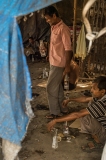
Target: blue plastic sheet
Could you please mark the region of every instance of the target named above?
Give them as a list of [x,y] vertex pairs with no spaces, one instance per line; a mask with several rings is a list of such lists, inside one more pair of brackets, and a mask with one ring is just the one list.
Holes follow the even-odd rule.
[[31,108],[29,102],[31,98],[31,82],[30,77],[23,50],[22,41],[20,30],[16,20],[16,17],[24,15],[45,7],[53,3],[55,3],[59,1],[60,0],[0,0],[0,137],[10,141],[19,145],[20,145],[22,140],[24,137],[27,130],[27,126],[32,115],[34,114],[31,112]]

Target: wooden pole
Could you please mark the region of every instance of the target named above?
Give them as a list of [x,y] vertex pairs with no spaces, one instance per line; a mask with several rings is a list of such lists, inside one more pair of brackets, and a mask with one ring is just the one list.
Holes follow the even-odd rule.
[[77,4],[77,0],[74,0],[74,14],[73,27],[73,52],[75,55],[76,51],[76,18]]

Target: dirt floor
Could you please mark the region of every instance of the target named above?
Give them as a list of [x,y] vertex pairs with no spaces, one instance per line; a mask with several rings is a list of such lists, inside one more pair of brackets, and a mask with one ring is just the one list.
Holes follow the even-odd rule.
[[[44,68],[47,67],[49,70],[49,65],[46,61],[46,63],[38,62],[33,62],[29,61],[28,64],[31,76],[32,82],[32,87],[33,95],[35,92],[35,95],[31,103],[35,114],[35,117],[31,122],[29,126],[27,135],[22,143],[22,149],[19,154],[20,160],[100,160],[101,156],[102,150],[93,151],[92,153],[84,152],[82,151],[81,147],[82,145],[86,145],[88,142],[88,140],[86,140],[86,135],[84,134],[79,133],[77,129],[70,128],[71,134],[71,142],[66,142],[66,140],[62,140],[62,141],[58,143],[58,147],[55,151],[52,147],[53,132],[49,133],[46,126],[48,122],[48,121],[45,117],[49,112],[49,110],[43,110],[47,107],[48,109],[48,104],[46,95],[46,91],[45,84],[47,80],[42,78],[42,73]],[[77,111],[82,108],[86,107],[86,103],[85,105],[76,103],[71,103],[67,106],[69,106],[69,110],[70,112],[75,111]],[[82,93],[80,89],[76,89],[76,90],[68,92],[71,97],[82,95]],[[58,133],[62,133],[63,125],[63,123],[59,123],[54,127],[58,128]],[[42,110],[39,105],[37,109],[37,107],[38,103],[40,105],[47,106]],[[44,86],[43,88],[41,85],[42,83]],[[65,92],[65,96],[66,94],[67,92]],[[68,123],[71,124],[72,122]]]

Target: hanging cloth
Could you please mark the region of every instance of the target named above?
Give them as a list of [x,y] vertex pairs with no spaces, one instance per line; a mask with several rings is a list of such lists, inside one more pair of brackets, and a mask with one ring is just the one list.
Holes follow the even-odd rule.
[[86,56],[86,43],[85,34],[84,25],[82,25],[79,35],[77,41],[76,53],[75,56],[77,57],[81,57],[82,59],[83,60]]

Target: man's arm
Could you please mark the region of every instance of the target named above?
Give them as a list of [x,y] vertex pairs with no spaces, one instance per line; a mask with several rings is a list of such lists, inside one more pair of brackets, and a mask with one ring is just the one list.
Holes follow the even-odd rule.
[[63,76],[68,73],[70,73],[70,62],[73,56],[72,48],[71,43],[71,35],[70,31],[68,27],[64,27],[61,29],[61,33],[62,41],[64,46],[66,59],[65,69],[63,75]]
[[46,60],[49,61],[49,56],[50,44],[51,43],[47,42],[47,53]]
[[89,114],[90,113],[86,110],[88,109],[83,109],[78,112],[74,112],[60,118],[55,119],[48,123],[47,127],[49,131],[53,128],[56,123],[59,122],[71,121],[79,118]]
[[65,51],[66,55],[65,53],[66,57],[66,63],[64,72],[63,76],[64,75],[68,73],[70,73],[70,62],[73,56],[73,52],[71,50],[69,51]]
[[69,102],[73,101],[83,103],[85,103],[93,100],[93,98],[91,97],[81,96],[83,97],[75,98],[70,98],[63,101],[63,107],[66,107]]

